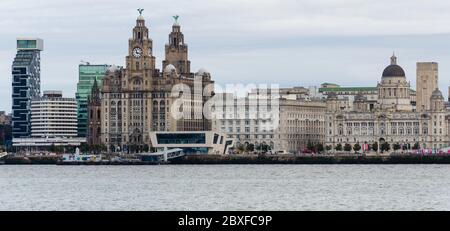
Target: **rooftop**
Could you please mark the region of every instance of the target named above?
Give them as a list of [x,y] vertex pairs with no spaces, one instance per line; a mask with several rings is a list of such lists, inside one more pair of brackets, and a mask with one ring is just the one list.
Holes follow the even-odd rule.
[[377,87],[340,87],[338,88],[319,88],[319,92],[344,92],[342,91],[351,92],[368,91],[377,91]]

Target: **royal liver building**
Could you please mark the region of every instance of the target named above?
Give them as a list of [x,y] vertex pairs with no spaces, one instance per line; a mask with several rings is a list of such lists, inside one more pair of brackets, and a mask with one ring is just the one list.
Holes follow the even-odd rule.
[[[372,145],[376,142],[380,148],[382,143],[388,143],[392,149],[395,144],[399,144],[402,148],[407,149],[417,148],[419,146],[423,149],[437,149],[449,146],[449,123],[450,117],[446,111],[444,99],[440,90],[435,87],[431,94],[425,95],[425,91],[418,91],[417,98],[426,98],[426,102],[422,103],[429,106],[416,111],[411,95],[410,85],[405,76],[405,72],[397,63],[397,59],[394,55],[391,59],[391,63],[383,72],[381,80],[377,85],[378,97],[376,104],[370,106],[367,98],[361,94],[356,96],[351,107],[345,106],[344,99],[340,99],[333,93],[328,94],[327,101],[327,109],[326,122],[327,126],[326,137],[326,145],[331,145],[334,149],[339,143],[343,146],[347,143],[351,145],[358,143],[362,146]],[[437,83],[437,74],[430,76],[426,76],[431,84]],[[430,87],[418,83],[418,88]]]
[[203,106],[213,93],[213,88],[210,74],[203,69],[195,73],[190,73],[190,62],[188,58],[188,47],[184,40],[184,36],[177,21],[178,17],[172,27],[172,31],[169,35],[169,41],[165,47],[165,59],[162,63],[163,72],[155,68],[155,58],[153,54],[153,43],[149,36],[149,30],[146,26],[144,18],[140,15],[137,20],[128,44],[129,49],[126,58],[126,69],[113,66],[107,70],[106,75],[103,81],[101,108],[101,140],[111,150],[125,150],[133,146],[136,151],[141,151],[151,146],[149,135],[149,131],[200,131],[211,130],[211,121],[205,118],[202,112]]

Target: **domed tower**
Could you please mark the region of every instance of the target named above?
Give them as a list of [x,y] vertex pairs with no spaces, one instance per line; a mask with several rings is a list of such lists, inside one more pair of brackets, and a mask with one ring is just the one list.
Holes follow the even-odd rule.
[[381,82],[378,83],[378,102],[382,110],[390,109],[396,111],[412,111],[412,107],[410,97],[410,83],[406,80],[406,76],[404,71],[402,67],[397,64],[397,58],[394,54],[391,58],[391,64],[384,69],[382,76]]
[[430,99],[431,103],[431,111],[437,112],[438,111],[445,111],[444,98],[440,90],[436,88],[433,92]]
[[163,72],[163,76],[169,78],[179,78],[179,76],[175,66],[171,64],[169,64],[164,68]]
[[162,64],[164,70],[168,64],[172,64],[176,69],[178,73],[186,77],[190,76],[190,62],[188,59],[188,45],[184,41],[184,36],[182,32],[181,33],[181,28],[178,22],[179,15],[172,17],[176,20],[172,26],[172,31],[169,35],[169,42],[165,46],[165,59]]

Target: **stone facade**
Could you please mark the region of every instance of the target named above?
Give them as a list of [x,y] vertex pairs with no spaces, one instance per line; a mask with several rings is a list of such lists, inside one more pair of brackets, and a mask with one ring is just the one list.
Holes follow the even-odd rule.
[[6,114],[4,111],[0,111],[0,125],[11,125],[11,115]]
[[88,145],[99,145],[102,143],[101,140],[101,96],[100,89],[98,86],[97,80],[95,80],[92,88],[91,93],[88,97],[87,106],[87,141]]
[[416,71],[417,76],[416,80],[417,96],[417,111],[421,112],[425,111],[430,110],[430,98],[433,92],[438,86],[438,63],[432,62],[418,62],[417,65],[417,73]]
[[[298,92],[299,88],[291,89],[280,89],[279,97],[271,100],[267,110],[261,110],[261,106],[256,99],[253,91],[248,97],[242,98],[235,98],[233,94],[226,94],[223,97],[223,108],[217,107],[214,112],[213,130],[227,133],[229,138],[234,138],[236,146],[243,145],[254,144],[255,149],[262,144],[269,145],[272,152],[285,152],[296,153],[306,148],[309,143],[314,144],[323,143],[325,140],[325,119],[326,103],[319,101],[308,101],[303,98],[297,98],[303,94],[303,90]],[[226,101],[231,102],[227,106]]]
[[[101,114],[101,132],[102,142],[111,150],[128,149],[132,145],[134,150],[141,150],[146,146],[151,146],[149,135],[150,131],[200,131],[211,130],[211,121],[205,118],[202,112],[203,106],[213,93],[214,88],[210,73],[203,69],[195,73],[190,73],[190,62],[188,58],[188,48],[178,22],[173,25],[165,51],[165,59],[163,63],[163,72],[155,68],[156,59],[153,55],[153,41],[149,37],[149,31],[145,24],[144,17],[140,15],[133,30],[132,36],[129,40],[129,49],[126,58],[126,68],[120,68],[113,66],[107,70],[102,89]],[[207,92],[203,95],[205,87]]]
[[397,65],[397,59],[394,55],[391,59],[391,65],[387,67],[383,73],[382,80],[378,84],[378,99],[373,108],[368,106],[369,102],[365,96],[361,94],[355,98],[352,110],[344,110],[341,106],[343,100],[338,98],[336,94],[329,94],[327,98],[327,108],[326,123],[327,127],[326,136],[326,145],[330,145],[334,148],[339,144],[343,145],[347,143],[353,146],[355,143],[364,144],[372,144],[377,142],[379,147],[386,142],[390,144],[392,150],[392,144],[398,144],[403,147],[411,149],[418,144],[422,148],[430,148],[437,149],[449,146],[449,118],[441,92],[437,89],[435,89],[426,103],[430,105],[430,109],[422,112],[416,112],[411,101],[410,90],[410,86],[406,79],[403,69]]

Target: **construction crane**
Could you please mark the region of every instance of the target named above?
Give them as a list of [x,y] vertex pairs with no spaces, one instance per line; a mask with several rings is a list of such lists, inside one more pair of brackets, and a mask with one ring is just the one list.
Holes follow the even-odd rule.
[[88,62],[82,60],[80,61],[82,64],[89,65],[90,65],[90,62]]

